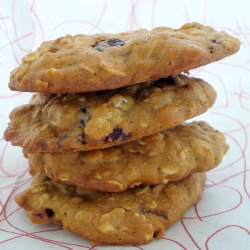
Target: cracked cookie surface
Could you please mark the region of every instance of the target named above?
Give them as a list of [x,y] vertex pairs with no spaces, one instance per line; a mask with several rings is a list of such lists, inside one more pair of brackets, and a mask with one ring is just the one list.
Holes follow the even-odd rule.
[[230,36],[224,32],[218,32],[211,28],[197,23],[188,23],[177,29],[173,29],[165,27],[156,28],[151,31],[143,29],[135,31],[116,34],[79,35],[73,36],[69,35],[55,40],[43,43],[38,50],[27,55],[22,60],[23,62],[21,66],[12,71],[10,79],[9,86],[12,90],[36,92],[56,93],[75,92],[85,92],[112,89],[169,76],[177,74],[221,59],[238,51],[240,46],[239,40]]
[[5,139],[11,142],[13,145],[22,146],[25,153],[44,152],[81,151],[85,151],[110,147],[139,139],[143,137],[151,135],[180,124],[186,120],[205,112],[208,108],[212,106],[216,98],[216,93],[210,85],[201,79],[188,77],[184,75],[180,75],[174,78],[161,79],[156,81],[122,88],[110,91],[102,91],[90,93],[72,94],[35,94],[29,104],[16,108],[11,112],[9,125],[5,132]]
[[111,148],[86,152],[41,153],[29,154],[27,156],[30,166],[30,171],[33,176],[39,173],[46,175],[55,181],[80,187],[90,189],[109,192],[120,192],[141,184],[148,184],[152,185],[179,180],[192,173],[197,172],[204,172],[210,170],[220,163],[228,148],[224,135],[204,122],[192,122],[194,123],[179,126],[151,136],[132,142]]
[[153,237],[161,238],[164,234],[164,231],[182,217],[189,207],[191,207],[200,197],[206,174],[198,173],[190,176],[177,183],[172,182],[165,185],[147,186],[138,188],[120,193],[111,193],[93,192],[55,183],[41,176],[34,181],[32,187],[17,196],[16,199],[17,203],[26,210],[29,218],[33,223],[44,224],[52,221],[57,224],[61,224],[65,230],[78,234],[97,244],[106,245],[127,245],[144,244],[152,241]]

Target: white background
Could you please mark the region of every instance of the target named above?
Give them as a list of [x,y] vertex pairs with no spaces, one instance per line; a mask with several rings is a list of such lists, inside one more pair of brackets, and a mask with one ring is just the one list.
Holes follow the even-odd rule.
[[[0,0],[0,213],[0,249],[40,249],[136,249],[155,249],[160,250],[171,249],[211,249],[216,250],[250,249],[250,219],[249,215],[250,207],[250,116],[250,2],[241,0],[216,1],[212,0],[183,1],[179,0],[88,0],[55,1],[43,0],[32,1],[22,0]],[[230,149],[220,166],[209,173],[202,198],[195,208],[191,208],[186,214],[184,218],[167,231],[164,238],[144,246],[127,248],[119,247],[92,247],[90,243],[79,237],[63,231],[58,226],[48,225],[34,225],[30,223],[22,210],[15,204],[14,199],[15,194],[29,185],[30,178],[27,172],[27,162],[23,157],[20,148],[13,147],[2,139],[3,132],[8,122],[8,114],[14,107],[27,102],[30,97],[28,93],[11,92],[8,88],[8,80],[10,71],[20,64],[20,59],[27,53],[37,48],[42,41],[52,39],[66,34],[110,32],[117,32],[142,28],[151,28],[162,25],[176,28],[189,21],[197,21],[203,24],[211,26],[219,30],[224,30],[240,39],[242,44],[240,52],[219,62],[191,71],[191,74],[206,80],[216,89],[218,96],[215,106],[196,120],[205,120],[225,133]]]

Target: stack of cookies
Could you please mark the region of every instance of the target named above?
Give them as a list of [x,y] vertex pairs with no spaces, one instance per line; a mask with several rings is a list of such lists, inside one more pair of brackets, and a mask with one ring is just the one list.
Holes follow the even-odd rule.
[[14,109],[10,115],[10,122],[5,134],[5,139],[17,146],[21,146],[30,163],[30,173],[34,176],[32,186],[16,197],[17,203],[26,210],[31,221],[35,223],[48,223],[52,221],[63,225],[64,229],[83,236],[95,243],[100,244],[131,245],[149,243],[154,237],[161,238],[165,230],[182,217],[189,207],[193,205],[200,197],[205,177],[204,172],[219,164],[228,148],[223,134],[204,122],[183,123],[188,119],[203,113],[215,103],[216,93],[210,85],[202,80],[188,76],[188,70],[219,60],[236,52],[239,48],[239,41],[223,32],[219,32],[196,23],[189,23],[178,29],[173,29],[162,27],[148,31],[143,29],[119,34],[109,34],[65,36],[56,40],[43,43],[38,50],[24,57],[22,65],[12,72],[9,85],[12,90],[35,92],[29,104]]

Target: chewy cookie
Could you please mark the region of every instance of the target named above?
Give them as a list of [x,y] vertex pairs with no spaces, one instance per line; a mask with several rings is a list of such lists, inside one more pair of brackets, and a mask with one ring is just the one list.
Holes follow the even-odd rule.
[[141,184],[147,184],[154,185],[179,180],[192,173],[197,172],[204,172],[209,170],[219,164],[227,150],[228,146],[225,142],[224,135],[204,122],[193,122],[193,123],[179,126],[134,142],[127,143],[116,147],[100,150],[85,152],[42,153],[28,154],[31,175],[42,173],[55,181],[76,186],[83,188],[92,189],[109,192],[120,192]]
[[189,207],[193,205],[200,197],[205,178],[203,173],[198,173],[190,176],[177,183],[170,183],[166,185],[162,185],[139,187],[132,190],[120,193],[112,193],[92,192],[85,190],[81,190],[54,183],[50,180],[41,178],[34,183],[31,188],[18,195],[16,198],[17,203],[27,211],[28,216],[32,222],[40,224],[48,223],[52,221],[57,224],[62,224],[64,229],[80,235],[97,244],[122,245],[128,245],[143,244],[152,241],[153,237],[161,238],[164,234],[164,230],[169,227],[182,217]]
[[22,146],[25,153],[43,152],[82,151],[105,148],[110,147],[151,135],[180,124],[186,120],[202,113],[212,106],[216,98],[216,94],[213,88],[207,83],[200,79],[180,75],[174,78],[161,79],[151,83],[138,84],[133,86],[113,90],[89,93],[73,94],[38,94],[34,96],[29,104],[14,109],[10,115],[10,122],[9,126],[5,132],[5,139],[12,142],[13,145]]
[[196,23],[188,23],[178,29],[174,29],[163,27],[156,28],[151,31],[141,29],[136,31],[117,34],[78,35],[74,36],[68,35],[50,42],[44,42],[38,50],[25,56],[22,65],[13,71],[10,78],[9,86],[12,90],[36,92],[56,93],[75,92],[85,92],[112,89],[178,74],[223,58],[232,54],[239,50],[240,44],[238,39],[234,38],[223,32],[218,32],[209,27]]

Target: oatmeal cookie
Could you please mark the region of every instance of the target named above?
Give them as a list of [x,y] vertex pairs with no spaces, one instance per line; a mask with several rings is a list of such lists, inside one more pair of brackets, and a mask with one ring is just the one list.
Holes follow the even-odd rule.
[[35,92],[55,93],[76,92],[84,92],[104,90],[117,88],[169,76],[173,76],[181,72],[185,72],[189,70],[221,59],[238,51],[240,46],[239,40],[230,36],[224,32],[219,32],[209,27],[196,23],[188,23],[178,29],[173,29],[165,27],[159,27],[150,31],[143,29],[135,31],[116,34],[78,35],[74,36],[68,35],[49,42],[44,42],[37,50],[25,56],[22,60],[23,63],[11,73],[9,87],[13,90]]
[[172,182],[165,185],[148,186],[140,187],[120,193],[111,193],[93,192],[59,184],[53,182],[40,177],[30,188],[17,196],[16,199],[17,203],[26,210],[29,218],[33,223],[44,224],[52,221],[57,224],[62,224],[65,230],[78,234],[97,244],[106,245],[127,245],[144,244],[152,241],[153,237],[161,238],[164,234],[164,231],[182,217],[189,207],[190,207],[200,198],[205,177],[204,173],[196,173],[176,183]]
[[170,77],[152,82],[130,86],[114,90],[74,94],[35,94],[30,103],[31,104],[24,105],[13,110],[10,115],[10,122],[5,134],[5,139],[11,142],[13,145],[22,146],[25,153],[44,152],[81,151],[85,151],[110,147],[139,139],[142,137],[148,136],[183,123],[186,120],[205,112],[208,108],[212,106],[216,98],[216,93],[212,87],[201,79],[188,77],[184,75],[180,75],[174,78]]
[[219,164],[228,148],[223,134],[210,126],[204,122],[192,122],[194,123],[179,126],[134,142],[127,143],[116,147],[100,150],[85,152],[42,153],[28,154],[31,175],[42,173],[55,181],[84,188],[108,192],[120,192],[138,185],[145,184],[153,185],[162,183],[166,184],[170,181],[180,180],[191,173],[207,171]]

